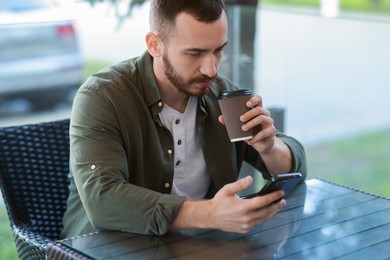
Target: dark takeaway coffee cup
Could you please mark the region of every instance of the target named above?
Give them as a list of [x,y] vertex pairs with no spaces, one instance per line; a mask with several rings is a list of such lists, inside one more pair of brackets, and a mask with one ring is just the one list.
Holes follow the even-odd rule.
[[246,103],[252,96],[250,89],[241,89],[243,90],[231,91],[232,92],[224,91],[220,92],[218,98],[219,105],[223,116],[230,140],[233,142],[251,139],[253,136],[253,129],[247,131],[243,131],[241,127],[245,124],[239,120],[240,116],[250,110],[246,105]]

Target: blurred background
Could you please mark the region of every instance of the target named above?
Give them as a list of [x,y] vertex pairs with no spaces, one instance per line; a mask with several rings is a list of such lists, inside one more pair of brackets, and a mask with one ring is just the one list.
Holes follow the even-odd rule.
[[[390,0],[261,0],[226,1],[229,23],[229,43],[220,70],[242,87],[250,88],[263,97],[265,106],[271,109],[277,118],[279,127],[302,142],[306,149],[309,169],[309,178],[320,178],[389,198],[390,168],[390,117],[387,106],[390,93],[389,85],[390,51]],[[74,93],[87,76],[113,63],[139,55],[145,51],[144,37],[148,30],[148,1],[131,0],[87,0],[74,2],[70,0],[0,0],[0,127],[5,126],[54,120],[69,117]],[[0,197],[0,259],[17,259],[6,212]]]

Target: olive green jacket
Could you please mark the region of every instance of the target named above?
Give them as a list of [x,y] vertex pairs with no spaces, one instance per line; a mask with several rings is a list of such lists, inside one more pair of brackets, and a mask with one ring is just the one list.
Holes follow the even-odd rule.
[[[124,61],[106,69],[90,77],[80,88],[75,98],[71,117],[70,136],[70,191],[67,210],[63,219],[64,227],[61,237],[68,237],[105,229],[146,234],[162,234],[166,233],[186,198],[170,195],[174,171],[174,143],[170,131],[163,126],[158,115],[164,109],[152,68],[151,58],[147,52],[140,57]],[[230,143],[225,126],[218,122],[218,117],[221,113],[217,100],[218,91],[238,89],[225,78],[219,77],[213,82],[210,93],[199,98],[196,120],[196,130],[199,135],[205,159],[212,181],[208,197],[211,197],[226,184],[236,181],[243,160],[258,168],[266,178],[268,173],[264,163],[258,153],[244,142]],[[290,147],[294,161],[293,171],[306,172],[305,149],[294,139],[279,132],[276,134]]]

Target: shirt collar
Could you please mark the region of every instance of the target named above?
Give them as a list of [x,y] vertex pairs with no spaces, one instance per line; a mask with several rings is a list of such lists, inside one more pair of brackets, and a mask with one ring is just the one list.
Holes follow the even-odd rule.
[[138,58],[137,67],[140,73],[139,79],[140,83],[143,87],[143,93],[145,102],[149,107],[161,101],[161,97],[153,69],[153,62],[152,64],[153,57],[146,51]]

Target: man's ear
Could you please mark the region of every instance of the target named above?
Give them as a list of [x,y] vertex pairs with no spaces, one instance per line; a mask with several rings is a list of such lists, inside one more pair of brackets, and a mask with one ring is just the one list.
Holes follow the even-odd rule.
[[148,50],[151,56],[155,58],[160,56],[160,52],[158,47],[159,45],[160,40],[158,36],[155,34],[151,32],[149,32],[145,37],[146,42]]

